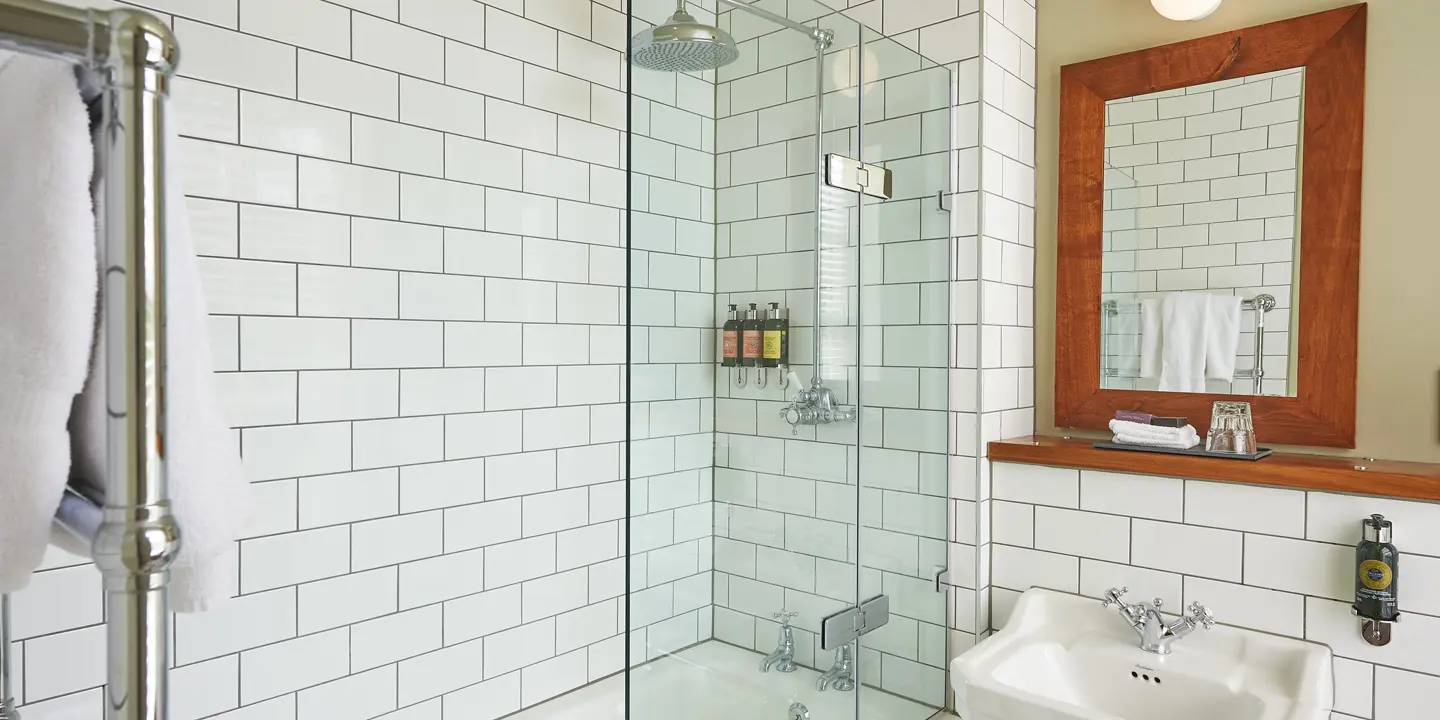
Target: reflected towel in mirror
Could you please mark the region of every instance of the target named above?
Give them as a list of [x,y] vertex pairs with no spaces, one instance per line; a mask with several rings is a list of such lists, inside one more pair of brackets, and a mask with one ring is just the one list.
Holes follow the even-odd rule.
[[1162,391],[1185,392],[1206,392],[1206,377],[1228,382],[1233,380],[1240,335],[1239,327],[1242,298],[1234,295],[1220,295],[1201,291],[1170,293],[1161,298],[1147,298],[1141,301],[1141,377],[1159,378],[1158,389]]
[[1240,325],[1242,298],[1237,295],[1224,295],[1208,294],[1205,352],[1205,377],[1231,383],[1235,375],[1240,336]]

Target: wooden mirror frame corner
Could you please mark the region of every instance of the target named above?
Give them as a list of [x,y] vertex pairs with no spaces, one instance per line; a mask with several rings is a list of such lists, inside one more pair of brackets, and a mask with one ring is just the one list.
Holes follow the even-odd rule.
[[[1364,3],[1286,20],[1061,67],[1056,315],[1055,426],[1104,430],[1117,410],[1141,410],[1158,415],[1187,417],[1202,435],[1208,430],[1212,403],[1223,399],[1251,402],[1257,436],[1265,443],[1353,448],[1355,444],[1356,375],[1358,343],[1359,265],[1367,7]],[[1299,318],[1292,330],[1298,333],[1298,396],[1255,396],[1100,389],[1103,182],[1106,101],[1291,68],[1305,66],[1301,188]]]

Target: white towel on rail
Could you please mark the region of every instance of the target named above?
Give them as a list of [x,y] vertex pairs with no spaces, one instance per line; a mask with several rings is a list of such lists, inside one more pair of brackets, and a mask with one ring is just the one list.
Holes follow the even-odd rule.
[[1141,348],[1140,359],[1141,365],[1140,374],[1141,378],[1158,378],[1161,370],[1161,353],[1163,345],[1161,303],[1160,298],[1146,298],[1141,301]]
[[1159,391],[1205,392],[1205,369],[1209,314],[1209,292],[1179,292],[1167,294],[1161,302],[1161,329],[1162,341]]
[[66,425],[72,402],[85,383],[91,344],[97,278],[94,220],[91,195],[92,149],[86,110],[77,91],[71,67],[66,63],[0,51],[0,593],[25,588],[44,554],[53,515],[59,503],[71,463]]
[[[34,437],[47,454],[37,480],[0,464],[0,505],[14,492],[35,496],[25,511],[23,549],[15,555],[0,554],[0,576],[22,587],[43,554],[45,535],[67,478],[96,498],[104,496],[107,434],[105,399],[105,328],[96,293],[102,255],[91,195],[93,147],[89,119],[69,64],[18,57],[3,75],[24,69],[18,86],[0,93],[0,111],[10,106],[48,133],[0,124],[0,146],[18,145],[29,149],[31,165],[0,162],[0,202],[27,200],[25,216],[0,211],[0,284],[0,337],[15,336],[18,347],[35,347],[28,355],[35,387],[56,388],[45,395],[47,415],[9,429],[18,438]],[[173,511],[181,527],[182,545],[171,571],[172,608],[182,612],[204,610],[232,596],[237,577],[236,544],[248,514],[248,488],[231,434],[221,415],[214,384],[205,304],[175,161],[177,146],[173,133],[167,140],[167,301],[164,333],[167,339],[165,465]],[[36,161],[59,168],[65,182],[59,193],[36,181]],[[19,407],[34,391],[0,382],[0,423],[16,419],[7,409],[6,392],[19,397]],[[89,549],[63,531],[51,533],[51,539],[68,550],[88,555]],[[23,293],[9,293],[8,272],[34,274]],[[0,463],[9,464],[5,444],[6,431],[0,430]],[[0,528],[0,553],[8,553],[7,530]],[[6,355],[0,349],[0,368],[7,368]]]
[[1206,337],[1206,377],[1231,383],[1235,375],[1240,336],[1240,323],[1242,298],[1237,295],[1221,295],[1211,294],[1208,299]]

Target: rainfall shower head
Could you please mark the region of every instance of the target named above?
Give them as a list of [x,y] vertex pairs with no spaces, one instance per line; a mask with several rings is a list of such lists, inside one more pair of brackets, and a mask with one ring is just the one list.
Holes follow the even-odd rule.
[[630,45],[632,61],[639,67],[665,72],[692,72],[715,69],[730,63],[738,58],[739,52],[732,36],[717,27],[701,23],[684,11],[684,0],[680,0],[676,12],[661,25],[643,30],[632,37]]

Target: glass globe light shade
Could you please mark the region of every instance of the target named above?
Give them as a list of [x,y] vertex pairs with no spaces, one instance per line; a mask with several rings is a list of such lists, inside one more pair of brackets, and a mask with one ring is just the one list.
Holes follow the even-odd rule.
[[1213,13],[1220,5],[1223,0],[1151,0],[1152,5],[1157,12],[1170,20],[1183,21],[1193,21],[1202,19]]

